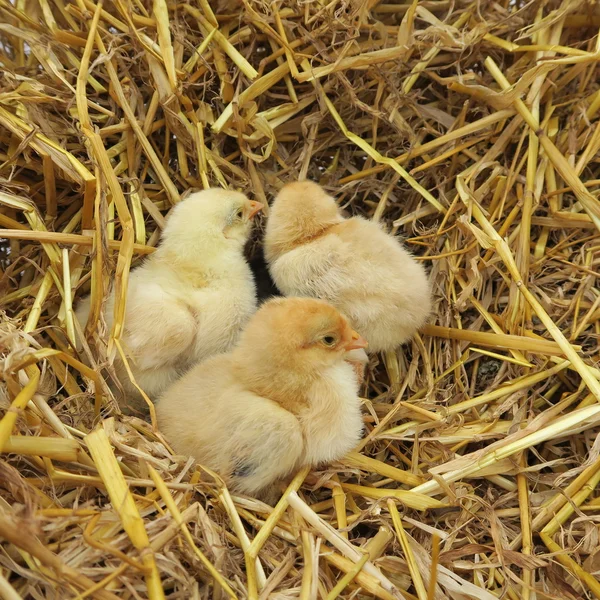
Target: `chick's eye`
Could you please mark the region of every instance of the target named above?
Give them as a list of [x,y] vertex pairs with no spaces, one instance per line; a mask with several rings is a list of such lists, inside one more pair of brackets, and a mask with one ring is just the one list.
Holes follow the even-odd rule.
[[236,214],[236,218],[241,219],[243,216],[243,209],[241,208],[237,210]]
[[337,343],[337,338],[331,335],[327,335],[322,338],[323,343],[327,346],[333,346]]

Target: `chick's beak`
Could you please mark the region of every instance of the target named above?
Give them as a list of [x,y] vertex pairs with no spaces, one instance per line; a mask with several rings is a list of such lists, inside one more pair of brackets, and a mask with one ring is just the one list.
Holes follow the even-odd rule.
[[251,219],[255,217],[263,208],[264,207],[262,203],[254,201],[250,201],[250,207],[249,218]]
[[363,349],[368,347],[367,341],[361,336],[357,332],[353,331],[352,334],[352,339],[346,346],[347,351],[359,349]]

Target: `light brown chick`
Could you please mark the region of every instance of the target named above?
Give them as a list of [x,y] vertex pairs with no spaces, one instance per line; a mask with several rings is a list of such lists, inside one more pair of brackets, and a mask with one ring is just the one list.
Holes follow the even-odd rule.
[[345,359],[348,353],[364,347],[366,342],[350,328],[346,319],[331,305],[316,299],[278,298],[267,301],[252,318],[243,332],[237,346],[230,352],[207,360],[192,369],[164,393],[157,404],[159,427],[177,453],[193,456],[204,465],[218,472],[235,491],[252,494],[266,491],[275,483],[304,465],[315,465],[341,458],[359,442],[363,427],[356,371]]
[[265,255],[274,282],[284,295],[324,298],[347,316],[351,325],[368,340],[370,352],[392,350],[410,338],[425,322],[431,311],[431,289],[425,270],[402,246],[397,239],[383,231],[379,225],[359,217],[344,219],[335,201],[318,185],[309,181],[290,183],[282,189],[272,205],[265,236]]

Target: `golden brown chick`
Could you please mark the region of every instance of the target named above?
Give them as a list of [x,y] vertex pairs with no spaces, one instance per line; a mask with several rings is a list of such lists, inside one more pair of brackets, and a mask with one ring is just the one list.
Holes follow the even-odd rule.
[[[250,234],[253,218],[263,206],[238,192],[220,189],[211,189],[193,194],[176,206],[168,217],[159,248],[142,265],[131,273],[128,288],[123,340],[133,374],[138,384],[152,400],[191,366],[201,360],[230,349],[236,341],[242,328],[256,309],[256,291],[252,273],[243,253],[244,246]],[[117,359],[115,366],[119,381],[123,384],[128,407],[144,411],[146,406],[127,375],[123,364]],[[76,315],[82,326],[87,322],[91,303],[86,297],[77,308]],[[112,325],[114,297],[111,292],[105,310],[108,328]]]
[[284,295],[324,298],[347,316],[351,325],[368,340],[370,352],[392,350],[410,338],[425,322],[431,311],[431,289],[425,270],[402,246],[397,239],[383,231],[379,225],[359,217],[344,219],[333,197],[329,196],[319,185],[309,181],[290,183],[283,187],[272,206],[265,233],[265,254],[273,280]]
[[177,453],[193,456],[204,465],[218,472],[235,491],[254,494],[268,490],[270,486],[304,465],[315,465],[341,458],[359,442],[363,427],[356,371],[345,359],[348,353],[364,347],[367,343],[352,330],[347,321],[334,307],[320,300],[293,298],[277,298],[265,302],[245,328],[236,347],[228,353],[211,358],[196,366],[168,389],[156,404],[159,427]]

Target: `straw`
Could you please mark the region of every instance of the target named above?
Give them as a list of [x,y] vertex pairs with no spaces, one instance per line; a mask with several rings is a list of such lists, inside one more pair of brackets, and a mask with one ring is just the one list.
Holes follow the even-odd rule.
[[[449,599],[587,597],[599,593],[593,530],[599,511],[600,296],[599,292],[600,96],[598,77],[600,13],[595,3],[529,1],[300,2],[296,0],[180,3],[161,0],[42,0],[38,3],[0,1],[0,525],[2,541],[0,596],[97,598],[314,598]],[[273,504],[231,494],[206,466],[173,454],[155,418],[120,414],[121,388],[132,380],[125,318],[130,274],[156,249],[172,207],[194,190],[216,187],[240,190],[266,205],[286,183],[301,178],[318,181],[349,215],[371,220],[396,236],[428,273],[435,302],[427,325],[401,347],[371,356],[362,387],[364,434],[352,453],[292,474],[272,494]],[[260,247],[269,210],[267,205],[244,251],[255,271],[260,303],[273,292]],[[75,317],[80,300],[91,295],[90,318],[83,328]],[[108,291],[115,292],[114,314],[106,314]]]
[[142,563],[148,572],[145,576],[149,596],[151,600],[158,600],[164,598],[164,593],[159,574],[146,531],[138,509],[122,474],[106,433],[100,428],[85,436],[85,440],[93,460],[104,483],[113,505],[118,513],[124,528],[136,549],[141,553]]
[[215,580],[230,597],[235,599],[237,597],[229,585],[196,545],[193,540],[185,524],[182,520],[182,516],[168,489],[158,473],[151,465],[148,465],[149,473],[157,488],[167,508],[179,526],[184,536],[196,555],[206,568]]
[[0,449],[4,450],[15,425],[19,412],[24,409],[27,404],[32,398],[38,386],[40,374],[36,369],[34,376],[30,378],[28,382],[17,395],[8,409],[0,422]]
[[408,538],[404,530],[396,505],[393,500],[389,499],[387,503],[395,530],[408,566],[413,583],[414,588],[416,589],[419,600],[427,600],[427,593],[413,553],[412,552]]
[[369,554],[365,554],[356,564],[356,565],[343,576],[332,590],[326,595],[326,600],[334,600],[340,596],[340,595],[345,589],[358,575],[369,558]]

